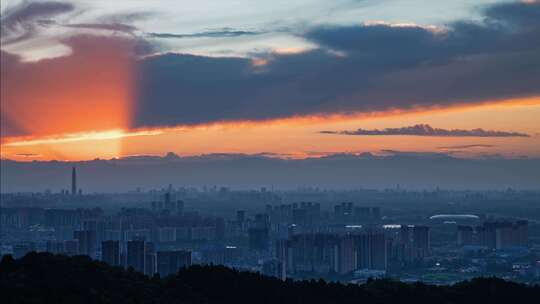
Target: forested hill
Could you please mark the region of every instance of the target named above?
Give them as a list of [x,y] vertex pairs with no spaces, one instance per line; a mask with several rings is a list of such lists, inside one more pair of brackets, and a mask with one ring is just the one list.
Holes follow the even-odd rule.
[[283,281],[253,273],[241,272],[219,266],[195,266],[180,271],[177,275],[164,278],[155,277],[151,278],[133,271],[112,267],[84,256],[71,257],[59,256],[43,253],[31,253],[17,261],[8,256],[4,257],[0,264],[0,303],[6,304],[41,303],[220,303],[304,303],[312,304],[321,303],[413,303],[417,304],[424,303],[535,303],[540,297],[540,286],[533,287],[492,278],[477,279],[452,286],[439,287],[422,284],[408,284],[385,280],[373,280],[364,285],[345,285],[320,281]]

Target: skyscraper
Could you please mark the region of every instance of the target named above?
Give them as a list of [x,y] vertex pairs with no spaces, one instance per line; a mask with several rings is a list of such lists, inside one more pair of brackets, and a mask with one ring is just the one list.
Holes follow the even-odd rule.
[[73,240],[68,240],[64,241],[64,245],[65,253],[66,255],[71,256],[78,255],[79,253],[79,240],[77,239],[71,239]]
[[156,265],[156,260],[157,260],[155,251],[154,244],[150,242],[149,242],[145,244],[145,266],[144,273],[147,275],[151,276],[155,274],[157,266]]
[[472,245],[473,243],[473,228],[470,226],[458,226],[457,229],[457,242],[458,246],[463,246]]
[[250,228],[248,232],[249,242],[249,248],[252,250],[259,250],[263,251],[267,249],[268,245],[269,237],[269,232],[268,228]]
[[357,236],[356,244],[357,248],[357,269],[367,269],[386,270],[387,266],[387,260],[386,239],[384,233],[365,233]]
[[338,272],[342,274],[348,273],[356,270],[357,262],[355,254],[355,239],[352,235],[348,235],[338,239],[337,249],[338,253],[337,259],[338,258],[337,264]]
[[145,265],[145,242],[142,240],[127,241],[127,267],[131,267],[135,270],[144,273]]
[[183,267],[187,267],[191,266],[191,251],[157,251],[157,270],[159,274],[163,277],[172,274],[176,273],[179,269]]
[[120,261],[120,246],[119,241],[107,240],[109,241],[103,241],[102,244],[102,260],[110,265],[114,266],[118,266],[121,264]]
[[528,243],[528,221],[518,221],[514,223],[506,221],[502,221],[500,222],[486,222],[481,226],[477,227],[477,231],[479,235],[479,241],[480,245],[493,249],[501,250],[513,247],[527,247]]
[[65,250],[64,242],[60,241],[47,241],[46,244],[46,251],[55,254],[62,254],[66,251]]
[[429,250],[430,245],[429,238],[429,227],[425,226],[414,226],[413,229],[413,240],[416,247],[421,248],[425,250]]
[[74,231],[74,239],[77,239],[79,242],[79,254],[87,255],[93,258],[95,257],[96,249],[96,232],[92,230],[81,230],[77,231]]
[[72,178],[71,193],[74,197],[77,193],[77,188],[76,171],[76,167],[72,167]]
[[238,210],[236,214],[237,223],[241,226],[242,226],[245,220],[245,211],[243,210]]

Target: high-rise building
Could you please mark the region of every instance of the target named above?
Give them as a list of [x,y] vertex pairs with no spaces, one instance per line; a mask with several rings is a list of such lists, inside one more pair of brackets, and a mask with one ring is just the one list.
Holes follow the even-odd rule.
[[486,222],[481,226],[477,227],[477,232],[479,236],[479,244],[491,249],[502,250],[514,247],[528,247],[528,221],[518,221],[514,223],[505,221],[501,222]]
[[96,248],[96,232],[93,230],[80,230],[78,231],[74,231],[74,239],[77,239],[79,242],[79,254],[87,255],[91,257],[91,258],[95,258]]
[[32,242],[23,242],[13,246],[13,249],[14,257],[17,259],[24,257],[26,254],[35,250],[35,244]]
[[121,265],[120,254],[120,245],[119,241],[107,240],[109,241],[103,241],[102,244],[102,261],[103,261],[108,264],[114,266],[119,266]]
[[376,233],[366,233],[356,236],[357,258],[357,269],[387,270],[387,261],[386,238],[384,233]]
[[146,243],[145,248],[145,266],[144,273],[147,275],[151,276],[155,274],[157,270],[156,271],[157,267],[156,262],[157,261],[156,254],[154,246],[154,244],[149,242],[150,243]]
[[64,242],[60,241],[47,241],[46,244],[46,251],[55,254],[63,254],[65,250]]
[[76,167],[72,167],[71,187],[71,193],[74,197],[77,193],[77,180],[76,171]]
[[144,273],[145,267],[145,241],[141,240],[133,240],[127,242],[127,267],[131,267],[135,270]]
[[238,210],[236,214],[236,220],[239,225],[242,226],[245,220],[245,211],[243,210]]
[[295,235],[288,240],[280,240],[276,242],[276,257],[280,264],[280,270],[279,277],[284,279],[287,273],[294,273],[309,272],[322,273],[337,272],[343,274],[349,273],[359,269],[363,269],[380,270],[385,271],[387,268],[387,253],[386,238],[383,232],[371,232],[351,235],[326,234],[322,233],[312,234],[303,234]]
[[282,268],[281,261],[276,259],[271,259],[273,260],[268,260],[263,263],[262,268],[262,273],[267,276],[271,276],[281,278],[281,272]]
[[254,226],[257,228],[269,228],[270,224],[270,222],[269,215],[265,213],[260,213],[255,215],[255,219]]
[[353,214],[354,208],[354,204],[351,202],[345,202],[334,206],[334,216],[335,220],[340,221],[349,220],[353,217],[354,213]]
[[457,229],[457,245],[460,246],[465,246],[472,245],[473,243],[473,228],[469,226],[458,226]]
[[356,270],[356,266],[355,245],[355,240],[353,236],[349,235],[343,237],[339,239],[338,247],[338,259],[337,263],[338,273],[345,274]]
[[288,273],[309,272],[322,273],[337,272],[339,265],[339,239],[337,235],[331,234],[324,234],[303,234],[295,235],[287,242],[281,242],[277,244],[277,253],[281,256],[278,256],[284,263]]
[[220,241],[225,239],[225,229],[226,231],[225,223],[225,219],[220,217],[217,217],[215,221],[215,234],[216,240]]
[[65,240],[64,243],[64,247],[66,255],[70,256],[74,256],[79,254],[79,240],[77,239],[74,239],[70,240]]
[[516,241],[518,246],[524,247],[528,247],[528,221],[526,220],[520,220],[515,223],[516,235]]
[[180,200],[177,201],[176,210],[178,216],[179,214],[181,217],[184,213],[184,201]]
[[269,232],[268,228],[250,228],[248,232],[249,242],[249,248],[252,250],[265,250],[268,248],[269,236]]
[[96,236],[96,243],[99,244],[104,240],[105,240],[105,232],[106,222],[102,220],[92,217],[94,218],[85,219],[81,220],[82,224],[82,230],[86,230],[93,231],[93,232]]
[[514,247],[528,247],[528,221],[518,221],[514,223],[508,222],[497,223],[498,224],[495,230],[495,248],[499,250],[502,249],[506,249]]
[[425,226],[401,225],[399,236],[399,244],[398,242],[399,251],[398,255],[400,260],[407,263],[414,261],[418,261],[429,255],[430,251],[430,236],[429,227]]
[[280,265],[281,267],[279,276],[282,280],[286,280],[287,273],[291,271],[290,268],[293,264],[292,259],[292,251],[290,243],[290,240],[284,239],[276,241],[275,254],[276,258],[280,261]]
[[187,267],[191,266],[191,251],[157,251],[157,272],[163,277],[176,273],[179,269],[183,267]]
[[411,234],[412,226],[406,225],[401,225],[400,230],[400,243],[403,244],[409,244],[413,241],[412,240]]
[[487,222],[483,224],[483,225],[476,228],[479,240],[479,245],[484,246],[488,248],[493,249],[496,247],[496,223]]
[[354,209],[354,216],[356,220],[360,220],[365,221],[363,220],[368,220],[370,216],[370,211],[369,207],[357,207],[355,208]]
[[495,230],[495,249],[499,250],[504,249],[506,249],[515,245],[516,245],[516,236],[514,232],[514,228],[512,224],[510,223],[501,223]]
[[372,207],[371,210],[371,218],[374,220],[380,220],[381,216],[381,211],[380,207]]
[[417,254],[415,255],[418,257],[424,257],[428,255],[430,250],[430,238],[429,227],[425,226],[414,226],[413,229],[413,246]]
[[49,209],[44,210],[44,217],[45,225],[56,229],[60,228],[71,227],[77,227],[80,225],[81,217],[80,213],[76,210]]

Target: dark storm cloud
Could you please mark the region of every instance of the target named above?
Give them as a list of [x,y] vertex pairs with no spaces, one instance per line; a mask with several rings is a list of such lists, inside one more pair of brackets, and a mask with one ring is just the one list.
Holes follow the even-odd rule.
[[135,118],[135,126],[154,126],[190,124],[237,120],[260,120],[305,115],[345,114],[393,109],[426,108],[540,95],[540,23],[534,18],[540,13],[540,4],[513,3],[489,7],[485,12],[485,20],[481,23],[454,22],[444,32],[421,27],[399,27],[387,25],[368,25],[321,27],[310,30],[302,36],[322,47],[297,54],[271,54],[263,58],[269,61],[264,66],[254,66],[249,58],[212,58],[180,54],[167,54],[150,57],[141,61]]
[[2,42],[5,46],[10,43],[14,43],[32,37],[36,31],[36,25],[40,23],[44,19],[57,15],[73,11],[75,7],[71,3],[55,2],[34,2],[30,3],[26,2],[22,2],[22,3],[4,12],[0,22]]
[[485,14],[487,17],[498,20],[504,20],[509,23],[515,26],[520,26],[525,28],[529,28],[536,27],[540,26],[540,11],[538,8],[540,4],[537,0],[536,2],[519,4],[507,3],[500,4],[489,7],[486,9]]
[[438,128],[434,128],[426,124],[418,124],[418,125],[396,128],[386,128],[381,130],[377,129],[367,130],[369,129],[363,129],[339,131],[322,131],[319,133],[326,134],[351,135],[385,136],[383,135],[400,135],[423,136],[452,137],[529,137],[529,135],[523,133],[488,130],[486,130],[479,128],[470,130],[452,129],[451,130]]

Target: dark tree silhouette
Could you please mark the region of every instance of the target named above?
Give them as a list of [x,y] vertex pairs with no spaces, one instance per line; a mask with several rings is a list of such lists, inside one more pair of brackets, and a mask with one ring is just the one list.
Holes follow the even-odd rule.
[[10,256],[5,256],[0,263],[0,302],[4,304],[45,303],[231,303],[294,303],[301,304],[336,303],[350,304],[355,303],[413,303],[417,304],[428,303],[536,303],[540,297],[540,287],[510,282],[495,278],[480,278],[459,283],[452,286],[434,286],[421,283],[409,284],[388,280],[371,280],[364,285],[340,284],[322,280],[296,281],[291,280],[283,281],[256,273],[242,272],[221,266],[195,266],[180,270],[177,274],[163,278],[157,276],[149,277],[137,272],[107,265],[84,256],[69,257],[44,253],[30,253],[21,259],[15,260]]

